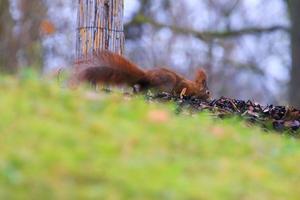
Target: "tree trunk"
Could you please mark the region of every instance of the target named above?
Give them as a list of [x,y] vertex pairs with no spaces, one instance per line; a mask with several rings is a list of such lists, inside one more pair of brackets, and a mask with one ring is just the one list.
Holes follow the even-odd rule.
[[292,25],[291,30],[291,47],[292,61],[291,78],[289,95],[290,99],[290,104],[299,108],[300,108],[300,55],[300,1],[298,0],[290,0],[289,3],[290,13]]
[[[0,0],[0,36],[1,40],[0,45],[0,72],[10,73],[14,73],[18,71],[21,67],[34,67],[40,69],[42,65],[42,51],[40,29],[40,25],[42,21],[46,16],[47,10],[42,0],[22,0],[16,1],[16,8],[10,11],[10,0]],[[17,19],[13,19],[10,12],[17,13],[20,13],[20,17]]]
[[0,4],[0,36],[1,40],[0,45],[0,73],[3,72],[7,73],[8,72],[15,72],[17,68],[17,59],[16,55],[17,51],[17,43],[14,37],[13,36],[13,30],[14,24],[13,20],[9,11],[10,4],[9,0],[2,0]]
[[77,30],[76,53],[76,58],[81,58],[100,50],[109,50],[119,54],[123,54],[124,48],[123,16],[123,9],[124,5],[123,0],[79,0],[78,7]]

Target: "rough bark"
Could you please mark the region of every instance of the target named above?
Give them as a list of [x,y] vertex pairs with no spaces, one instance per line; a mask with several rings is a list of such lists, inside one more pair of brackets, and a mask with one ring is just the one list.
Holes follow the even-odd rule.
[[76,57],[81,58],[86,56],[96,51],[106,49],[123,55],[124,47],[123,17],[123,9],[124,5],[123,0],[79,0],[78,3],[77,34],[76,49]]

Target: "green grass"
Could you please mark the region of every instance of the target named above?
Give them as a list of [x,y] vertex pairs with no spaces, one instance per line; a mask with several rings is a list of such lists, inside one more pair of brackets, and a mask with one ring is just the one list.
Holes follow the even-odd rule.
[[189,116],[183,115],[175,115],[175,105],[147,103],[140,97],[130,98],[115,94],[91,94],[82,89],[75,91],[64,89],[49,81],[41,81],[34,79],[15,80],[11,78],[1,78],[0,83],[0,199],[210,199],[300,199],[299,185],[300,181],[300,145],[299,140],[274,134],[268,134],[255,127],[247,127],[244,123],[234,119],[222,121],[213,119],[207,114]]

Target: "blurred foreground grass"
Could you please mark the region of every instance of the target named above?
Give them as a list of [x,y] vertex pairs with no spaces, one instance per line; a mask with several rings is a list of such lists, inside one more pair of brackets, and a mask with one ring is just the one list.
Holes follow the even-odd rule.
[[71,91],[59,87],[53,83],[31,79],[15,80],[11,78],[0,78],[0,199],[300,199],[299,185],[300,181],[300,140],[261,132],[258,128],[250,128],[236,120],[218,121],[213,119],[207,114],[193,116],[175,115],[173,106],[164,104],[150,104],[138,97],[132,99],[116,94],[111,95],[103,94],[96,95],[83,90]]

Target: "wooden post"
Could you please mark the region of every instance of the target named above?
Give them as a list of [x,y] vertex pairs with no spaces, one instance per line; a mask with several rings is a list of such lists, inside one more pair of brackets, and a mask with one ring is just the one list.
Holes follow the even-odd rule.
[[76,58],[83,58],[91,54],[100,50],[109,50],[119,54],[123,54],[124,50],[123,13],[124,4],[122,0],[78,0],[77,30],[76,53]]

